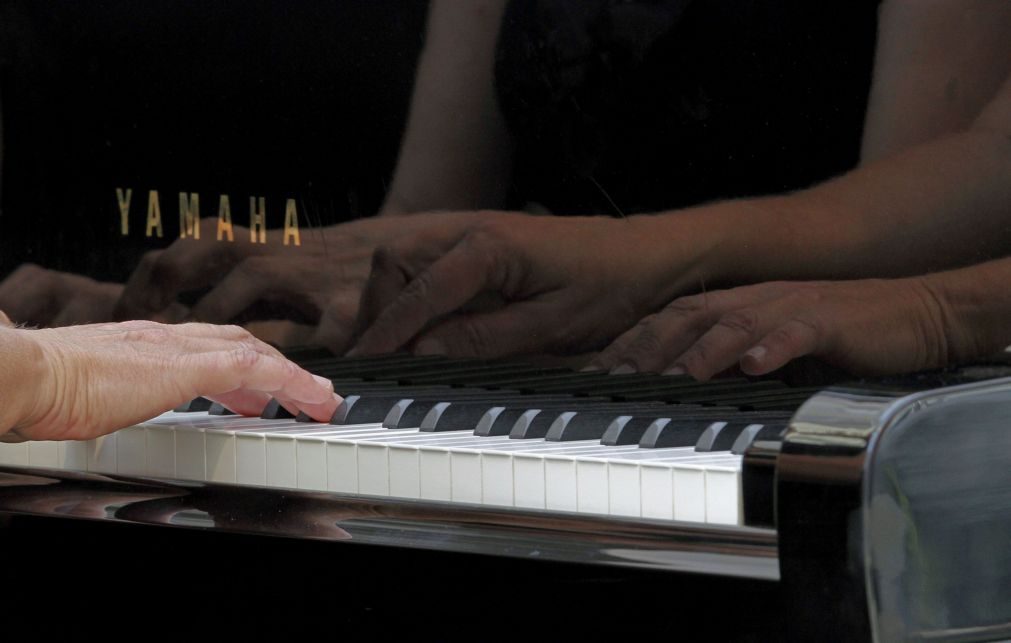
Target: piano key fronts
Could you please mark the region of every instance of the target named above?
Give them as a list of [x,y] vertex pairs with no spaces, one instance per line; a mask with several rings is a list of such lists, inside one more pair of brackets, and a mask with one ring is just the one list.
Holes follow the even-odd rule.
[[[323,361],[315,369],[332,377],[339,391],[389,405],[382,420],[366,424],[309,424],[293,418],[247,418],[209,415],[205,410],[167,413],[148,422],[91,442],[4,445],[0,511],[45,512],[31,492],[43,484],[51,495],[70,494],[76,502],[50,502],[54,512],[97,503],[111,519],[320,538],[319,525],[331,525],[331,539],[662,569],[776,580],[797,609],[789,624],[798,639],[887,640],[921,638],[991,639],[1009,633],[1004,536],[1011,532],[1008,503],[1006,407],[1011,385],[1006,368],[962,372],[881,387],[833,388],[813,394],[774,382],[720,381],[713,388],[686,380],[547,372],[524,374],[525,365],[486,364],[495,374],[468,364],[387,356],[376,361]],[[228,496],[241,493],[277,499],[278,515],[245,514]],[[422,400],[427,409],[417,427],[398,424],[411,405],[391,392],[399,389]],[[529,427],[546,412],[544,435],[528,437],[513,426]],[[657,438],[668,425],[683,440],[670,447]],[[470,429],[438,425],[454,415],[477,424]],[[483,431],[502,417],[512,418],[509,430]],[[661,391],[654,399],[643,402],[646,391]],[[296,498],[300,510],[283,509]]]

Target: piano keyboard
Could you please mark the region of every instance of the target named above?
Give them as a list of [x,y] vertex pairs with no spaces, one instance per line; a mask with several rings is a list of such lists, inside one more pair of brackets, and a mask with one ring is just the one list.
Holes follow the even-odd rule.
[[722,524],[742,524],[742,454],[754,439],[775,437],[785,426],[794,408],[811,392],[774,382],[731,380],[702,384],[681,377],[609,376],[498,362],[489,364],[426,358],[308,361],[309,369],[334,379],[336,390],[347,398],[330,424],[299,421],[273,403],[260,419],[229,415],[225,409],[177,410],[107,436],[84,442],[36,442],[0,445],[0,464],[62,469],[100,473],[530,509]]

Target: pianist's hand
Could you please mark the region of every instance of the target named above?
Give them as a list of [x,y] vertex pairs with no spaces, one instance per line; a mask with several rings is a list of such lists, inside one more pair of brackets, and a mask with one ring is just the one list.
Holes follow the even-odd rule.
[[647,317],[616,340],[591,362],[591,367],[622,372],[685,372],[702,381],[739,364],[745,374],[760,375],[777,369],[794,359],[810,354],[855,375],[899,373],[943,366],[956,356],[946,324],[952,317],[944,298],[938,296],[929,278],[828,282],[773,282],[677,298],[661,311]]
[[242,414],[258,414],[271,396],[324,422],[330,418],[339,402],[329,381],[311,375],[239,327],[202,324],[167,325],[144,321],[35,330],[0,327],[0,352],[4,356],[0,412],[0,434],[14,426],[17,437],[25,439],[86,439],[140,422],[197,396],[207,396]]
[[472,213],[472,223],[461,230],[432,226],[378,248],[363,296],[358,324],[360,335],[352,353],[382,353],[413,344],[417,352],[489,357],[528,352],[574,353],[598,348],[678,292],[683,292],[694,278],[692,270],[698,251],[689,234],[660,237],[649,228],[652,217],[617,219],[605,217],[546,217],[500,212]]

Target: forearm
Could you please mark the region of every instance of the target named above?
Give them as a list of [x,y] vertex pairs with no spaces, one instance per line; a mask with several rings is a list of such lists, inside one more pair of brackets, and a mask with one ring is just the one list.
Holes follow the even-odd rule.
[[[929,143],[876,162],[818,186],[789,195],[716,203],[653,217],[639,217],[635,224],[650,231],[643,237],[700,258],[694,280],[724,286],[783,279],[840,279],[923,274],[1005,255],[1011,247],[1011,138],[997,129],[979,128]],[[667,281],[684,281],[684,255],[659,260]],[[686,238],[693,240],[689,247],[681,248]]]
[[430,11],[425,46],[419,61],[408,121],[391,187],[380,214],[393,214],[437,210],[467,210],[502,207],[510,176],[511,146],[504,119],[498,107],[494,84],[494,53],[505,0],[476,0],[467,2],[434,2]]

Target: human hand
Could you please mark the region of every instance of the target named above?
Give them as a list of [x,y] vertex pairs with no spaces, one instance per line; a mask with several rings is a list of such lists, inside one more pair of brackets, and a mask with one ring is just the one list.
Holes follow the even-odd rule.
[[454,220],[464,221],[466,217],[456,214],[434,213],[407,217],[376,217],[305,231],[300,247],[245,243],[249,229],[236,227],[236,242],[215,242],[217,218],[201,220],[200,240],[181,239],[166,249],[147,253],[131,276],[115,307],[114,316],[118,319],[148,318],[160,311],[183,292],[213,286],[193,307],[190,318],[211,323],[248,322],[278,317],[280,308],[282,317],[305,324],[320,325],[314,339],[338,352],[345,350],[352,322],[356,317],[358,302],[376,244],[402,236],[429,225],[452,226]]
[[[569,353],[597,348],[694,280],[695,252],[685,236],[662,239],[649,228],[649,216],[618,220],[605,217],[542,217],[500,212],[469,213],[469,224],[461,228],[428,227],[380,247],[374,257],[371,275],[362,296],[358,325],[361,335],[351,354],[390,352],[413,342],[418,353],[443,353],[455,356],[499,356],[512,353],[541,352]],[[671,272],[671,263],[681,268]]]
[[950,316],[943,301],[924,278],[827,282],[773,282],[677,298],[661,311],[646,318],[618,338],[592,361],[589,368],[610,370],[621,373],[636,372],[687,373],[702,381],[737,365],[747,375],[762,375],[780,368],[795,358],[811,355],[854,375],[897,373],[944,366],[953,355],[944,322]]
[[302,411],[318,421],[328,421],[339,401],[329,381],[309,374],[239,327],[202,324],[163,325],[149,320],[36,330],[0,328],[0,346],[6,354],[7,379],[4,383],[4,403],[0,413],[0,431],[14,427],[16,435],[24,439],[89,439],[142,421],[198,396],[208,397],[243,415],[258,415],[272,395],[293,412]]
[[[101,282],[79,275],[46,269],[26,262],[7,276],[0,285],[0,308],[6,311],[15,322],[36,326],[57,326],[108,321],[112,319],[112,310],[123,289],[121,284]],[[185,312],[182,306],[172,306],[162,312],[162,321],[172,321],[180,318]]]

